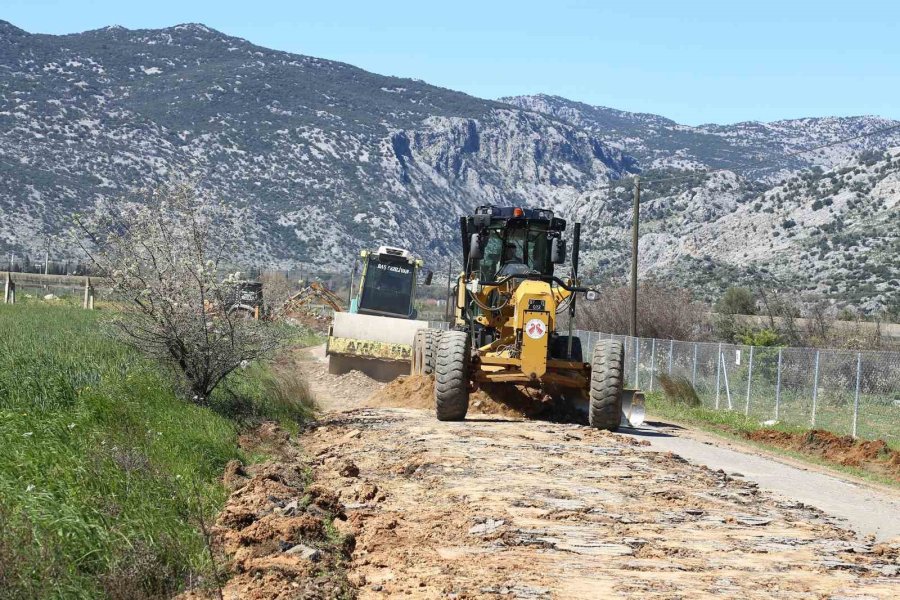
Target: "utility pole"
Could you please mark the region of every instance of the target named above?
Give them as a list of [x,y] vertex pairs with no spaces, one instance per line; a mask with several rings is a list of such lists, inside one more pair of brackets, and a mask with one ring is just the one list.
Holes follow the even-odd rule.
[[636,338],[638,334],[637,323],[637,292],[638,258],[639,222],[640,198],[640,177],[635,175],[634,182],[633,224],[632,231],[632,253],[631,276],[631,312],[630,335]]

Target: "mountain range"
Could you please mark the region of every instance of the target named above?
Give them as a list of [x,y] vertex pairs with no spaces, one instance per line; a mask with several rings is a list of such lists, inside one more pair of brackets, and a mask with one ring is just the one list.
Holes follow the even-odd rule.
[[[544,95],[485,100],[415,80],[377,75],[343,63],[267,49],[194,23],[150,31],[113,27],[63,36],[32,34],[0,20],[0,246],[8,252],[42,252],[50,240],[55,255],[71,252],[62,240],[73,214],[102,203],[134,200],[142,188],[176,175],[192,177],[242,214],[245,225],[244,263],[282,267],[303,262],[343,270],[357,250],[384,242],[409,247],[439,266],[458,254],[457,217],[484,203],[544,206],[584,223],[584,273],[597,280],[620,277],[627,269],[633,174],[643,180],[641,274],[687,285],[706,299],[737,283],[782,287],[876,312],[899,304],[897,200],[900,196],[900,130],[870,135],[900,123],[872,116],[820,118],[689,127],[655,115],[626,112]],[[852,142],[805,152],[853,136]]]

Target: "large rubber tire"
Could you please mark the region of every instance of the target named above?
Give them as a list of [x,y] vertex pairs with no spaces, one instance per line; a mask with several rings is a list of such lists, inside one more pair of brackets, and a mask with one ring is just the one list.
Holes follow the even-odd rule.
[[592,362],[591,378],[589,394],[589,424],[596,428],[614,431],[618,428],[622,417],[622,398],[624,363],[624,349],[622,343],[616,340],[599,340],[594,348]]
[[435,371],[435,407],[437,419],[441,421],[458,421],[464,419],[468,410],[469,398],[469,380],[470,346],[469,337],[465,332],[455,331],[450,331],[440,334]]
[[423,374],[430,375],[434,373],[436,366],[436,360],[439,341],[442,332],[434,329],[424,330],[423,339],[421,369]]

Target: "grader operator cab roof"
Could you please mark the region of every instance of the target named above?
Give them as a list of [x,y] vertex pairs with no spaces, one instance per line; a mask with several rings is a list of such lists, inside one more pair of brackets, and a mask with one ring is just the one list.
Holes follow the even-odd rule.
[[516,220],[535,221],[542,221],[549,222],[549,231],[564,231],[567,223],[564,219],[556,218],[551,210],[541,208],[505,207],[490,205],[477,207],[471,221],[475,227],[483,227],[497,221],[503,220],[509,223]]
[[[542,208],[506,207],[487,205],[476,208],[474,215],[460,218],[460,229],[464,261],[467,266],[467,273],[474,269],[478,270],[482,280],[491,280],[516,268],[534,271],[547,276],[553,276],[552,247],[564,254],[564,243],[561,238],[566,228],[566,221],[553,215],[551,210]],[[475,243],[473,238],[477,238],[478,253],[470,256]],[[469,261],[474,255],[475,261]]]

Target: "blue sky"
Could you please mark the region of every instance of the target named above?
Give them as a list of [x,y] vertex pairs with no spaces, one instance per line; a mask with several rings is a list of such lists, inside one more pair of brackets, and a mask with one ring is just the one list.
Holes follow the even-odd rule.
[[70,33],[117,23],[130,28],[153,28],[197,21],[264,46],[347,62],[378,73],[412,77],[486,98],[542,92],[620,109],[661,114],[686,124],[717,123],[816,116],[873,114],[900,119],[900,2],[859,0],[853,2],[731,1],[610,2],[581,0],[477,2],[461,0],[439,2],[374,0],[354,2],[179,1],[159,0],[152,2],[100,1],[3,0],[0,17],[31,32]]

